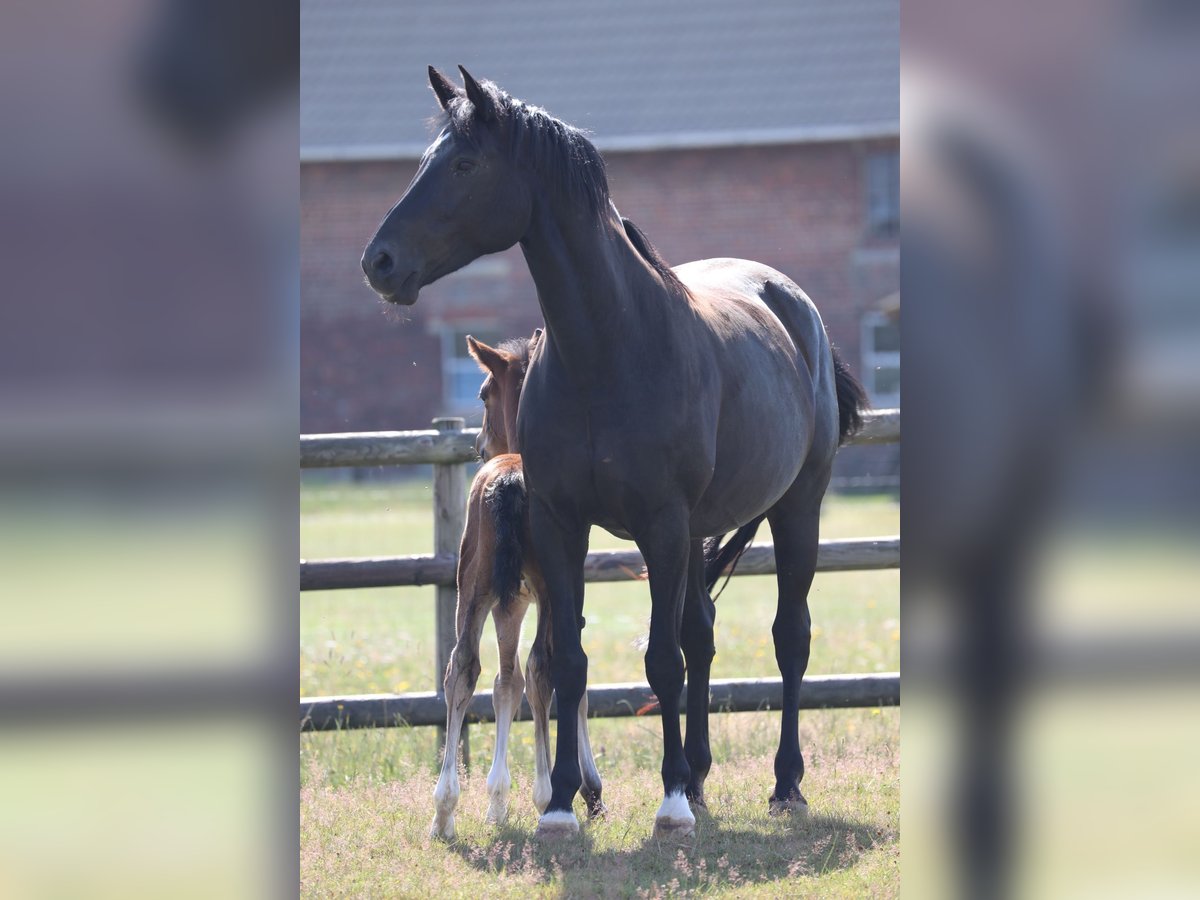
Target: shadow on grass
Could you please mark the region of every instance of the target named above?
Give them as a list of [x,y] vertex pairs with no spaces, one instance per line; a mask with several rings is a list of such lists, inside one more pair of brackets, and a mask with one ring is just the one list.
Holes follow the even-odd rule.
[[448,849],[477,870],[494,876],[519,875],[546,883],[559,881],[564,896],[627,896],[633,894],[659,896],[763,884],[807,876],[814,877],[854,867],[864,852],[898,842],[895,831],[840,817],[815,815],[805,820],[767,818],[732,823],[702,811],[698,815],[695,837],[684,842],[659,841],[648,835],[634,836],[633,832],[650,828],[652,822],[601,821],[585,825],[578,836],[541,841],[524,828],[501,826],[489,845],[452,844]]

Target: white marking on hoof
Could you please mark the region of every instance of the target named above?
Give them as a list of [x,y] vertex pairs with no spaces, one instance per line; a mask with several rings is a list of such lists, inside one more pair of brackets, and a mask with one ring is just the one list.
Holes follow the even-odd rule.
[[507,816],[509,798],[511,782],[507,767],[494,765],[487,780],[487,787],[490,799],[487,815],[487,821],[492,824],[500,824],[504,822]]
[[680,791],[666,796],[656,815],[654,834],[655,838],[685,838],[694,834],[695,817],[691,810],[685,795]]
[[535,834],[539,837],[556,837],[577,834],[581,828],[573,811],[553,811],[541,814]]
[[486,819],[488,823],[496,825],[502,824],[507,819],[508,805],[508,791],[491,794],[488,811],[486,815]]
[[453,814],[443,818],[439,813],[435,815],[430,827],[430,836],[436,839],[442,839],[448,841],[453,841],[455,837],[455,820]]

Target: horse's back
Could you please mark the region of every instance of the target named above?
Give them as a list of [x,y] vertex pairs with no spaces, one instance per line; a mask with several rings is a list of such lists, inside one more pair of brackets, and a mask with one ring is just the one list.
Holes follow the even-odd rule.
[[[720,355],[723,386],[716,469],[701,510],[701,529],[716,523],[722,509],[734,512],[739,524],[771,505],[751,500],[745,489],[746,471],[758,471],[771,504],[794,482],[804,467],[826,469],[837,446],[837,409],[831,351],[820,315],[807,295],[790,278],[765,265],[741,259],[710,259],[679,265],[675,271],[691,292],[694,305],[717,343],[713,350]],[[756,507],[748,514],[740,508],[744,503]]]
[[[738,320],[730,311],[742,308],[756,322],[746,330],[756,332],[757,340],[769,339],[774,326],[781,326],[793,348],[791,357],[800,375],[800,388],[814,398],[808,419],[812,427],[814,443],[831,453],[837,442],[837,415],[836,392],[830,345],[819,311],[804,291],[786,275],[764,264],[736,258],[716,258],[692,262],[676,267],[675,271],[693,293],[705,313],[717,321]],[[763,310],[770,312],[770,318],[760,315]]]
[[817,375],[827,351],[828,341],[819,312],[807,294],[786,275],[764,264],[736,258],[715,258],[686,263],[675,268],[675,272],[701,302],[762,304],[776,317],[796,346],[810,372]]

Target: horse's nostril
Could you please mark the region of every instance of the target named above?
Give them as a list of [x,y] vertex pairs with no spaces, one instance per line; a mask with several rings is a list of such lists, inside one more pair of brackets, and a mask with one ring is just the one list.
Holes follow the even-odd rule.
[[380,250],[372,259],[372,267],[375,272],[380,275],[386,275],[391,272],[394,265],[393,258],[386,251]]

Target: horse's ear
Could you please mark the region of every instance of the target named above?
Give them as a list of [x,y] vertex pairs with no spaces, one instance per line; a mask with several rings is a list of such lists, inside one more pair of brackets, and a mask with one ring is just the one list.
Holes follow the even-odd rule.
[[444,111],[450,103],[458,94],[458,89],[431,64],[428,68],[429,82],[440,106]]
[[538,327],[533,333],[530,343],[531,349],[536,347],[542,338],[544,332],[544,328]]
[[485,91],[463,66],[459,65],[458,67],[463,79],[466,95],[474,108],[476,116],[483,122],[492,122],[497,117],[492,97]]
[[490,373],[498,377],[507,369],[508,361],[500,351],[485,344],[468,335],[466,339],[469,353],[484,373]]

